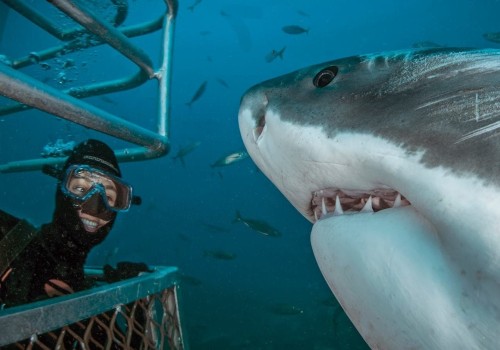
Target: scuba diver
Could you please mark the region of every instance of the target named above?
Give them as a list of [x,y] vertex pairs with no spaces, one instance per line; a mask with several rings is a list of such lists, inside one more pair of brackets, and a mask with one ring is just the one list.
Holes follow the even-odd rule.
[[[0,251],[0,256],[10,255],[12,260],[8,266],[0,266],[0,302],[7,307],[21,304],[45,298],[76,292],[87,288],[84,276],[84,264],[91,249],[103,242],[113,227],[117,213],[127,211],[132,203],[132,187],[121,179],[121,174],[114,151],[102,142],[90,139],[76,146],[66,161],[61,171],[51,174],[58,177],[54,212],[52,222],[41,226],[41,230],[26,230],[30,225],[0,210],[0,245],[0,249],[4,246],[5,251]],[[22,251],[16,252],[26,240],[31,240]],[[17,235],[16,241],[8,236]]]
[[[48,167],[43,170],[58,179],[55,200],[55,207],[52,223],[44,224],[38,230],[28,223],[0,210],[0,308],[10,307],[52,297],[68,294],[90,288],[96,282],[85,278],[84,271],[84,264],[91,249],[103,242],[110,232],[116,219],[117,213],[127,211],[132,204],[140,204],[140,198],[132,195],[132,187],[121,179],[121,174],[115,154],[105,143],[90,139],[79,144],[74,148],[61,169]],[[123,262],[118,264],[116,269],[108,265],[104,266],[104,281],[112,282],[136,276],[141,272],[150,271],[147,264]],[[119,348],[100,324],[93,322],[92,338],[101,340],[103,345],[110,340],[112,349]],[[75,342],[74,338],[65,336],[64,343],[67,348],[73,348]],[[79,327],[70,326],[77,335],[83,332],[81,325],[88,324],[87,320],[79,323]],[[110,320],[110,316],[105,313],[97,316],[103,325]],[[47,344],[55,341],[52,335],[37,337]],[[137,344],[129,348],[139,348],[140,339],[131,340]],[[19,342],[24,347],[30,340]],[[64,334],[59,330],[52,334]],[[124,330],[115,329],[116,333]]]

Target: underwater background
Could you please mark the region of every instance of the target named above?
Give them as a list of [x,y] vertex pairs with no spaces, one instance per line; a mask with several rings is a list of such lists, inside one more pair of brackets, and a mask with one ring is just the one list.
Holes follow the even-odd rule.
[[[125,261],[144,262],[151,265],[177,265],[182,273],[182,317],[191,349],[368,349],[337,303],[317,267],[309,241],[311,226],[285,199],[248,158],[223,167],[217,161],[234,152],[244,151],[237,122],[240,98],[249,87],[268,79],[310,65],[350,55],[418,47],[500,47],[500,0],[422,0],[392,1],[318,0],[314,1],[282,0],[180,0],[175,32],[171,111],[171,151],[165,158],[121,164],[124,179],[134,186],[135,193],[142,197],[143,203],[120,215],[110,235],[89,257],[88,266],[99,266]],[[36,110],[0,116],[0,164],[17,160],[39,158],[48,144],[98,138],[118,149],[134,146]],[[126,76],[136,71],[136,67],[110,48],[99,46],[31,65],[21,71],[59,89]],[[37,225],[50,221],[54,206],[55,180],[39,172],[0,174],[0,208],[16,216],[28,219]],[[157,81],[149,81],[133,90],[84,99],[90,103],[151,130],[156,130],[158,98]],[[0,55],[13,59],[60,44],[57,40],[0,2]],[[155,19],[165,11],[163,0],[128,0],[129,10],[124,26]],[[161,36],[161,31],[131,39],[148,54],[159,68]],[[264,221],[280,232],[279,236],[265,236],[235,220],[237,211],[245,218]],[[64,26],[74,25],[46,1],[24,0]],[[87,0],[86,4],[104,13],[112,10],[111,0]],[[11,102],[2,97],[0,106]]]

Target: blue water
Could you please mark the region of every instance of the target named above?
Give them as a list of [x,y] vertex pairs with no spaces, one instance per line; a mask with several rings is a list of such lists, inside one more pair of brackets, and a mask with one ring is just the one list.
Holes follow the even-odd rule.
[[[154,265],[176,265],[190,278],[183,285],[183,319],[192,349],[367,349],[366,345],[339,308],[316,266],[309,242],[310,225],[282,196],[249,159],[224,168],[210,168],[219,157],[244,149],[236,122],[240,99],[246,89],[259,82],[308,65],[354,54],[409,48],[417,42],[430,41],[444,46],[499,47],[481,37],[483,33],[500,31],[500,0],[436,0],[378,1],[326,0],[308,1],[286,0],[265,1],[203,0],[192,11],[188,9],[196,0],[181,1],[176,25],[172,103],[171,139],[172,149],[167,157],[155,160],[122,164],[122,171],[144,203],[120,216],[108,239],[93,251],[88,262],[91,266],[122,261],[139,261]],[[90,137],[101,138],[117,149],[132,146],[38,111],[27,111],[0,117],[0,163],[39,157],[45,145],[58,139],[80,141]],[[101,47],[47,61],[51,70],[35,64],[22,71],[60,88],[125,76],[136,72],[136,67],[109,49]],[[38,224],[49,221],[52,215],[55,181],[37,171],[19,174],[2,174],[0,180],[0,208]],[[90,103],[152,130],[156,127],[158,91],[156,81],[150,81],[136,90],[85,99]],[[11,10],[4,23],[5,28],[0,44],[0,53],[14,59],[55,45],[59,42]],[[165,7],[162,0],[136,0],[130,1],[130,11],[125,26],[156,18]],[[282,237],[266,237],[238,223],[232,223],[237,209],[245,217],[264,220],[282,232]],[[134,40],[159,66],[161,36],[159,32]],[[194,142],[201,145],[185,157],[186,166],[172,159],[179,149]],[[310,30],[307,34],[291,35],[280,30],[284,25],[299,25]],[[203,81],[208,81],[205,93],[190,108],[186,104]],[[269,63],[265,60],[267,53],[285,47],[284,57]],[[234,260],[221,260],[210,255],[209,251],[222,251],[236,255]],[[282,304],[304,311],[289,316],[276,311]],[[48,4],[40,2],[47,15],[62,20]],[[67,58],[74,60],[75,66],[65,69],[60,68]],[[58,75],[62,70],[69,81],[62,83]],[[222,231],[215,230],[207,225],[217,225]]]

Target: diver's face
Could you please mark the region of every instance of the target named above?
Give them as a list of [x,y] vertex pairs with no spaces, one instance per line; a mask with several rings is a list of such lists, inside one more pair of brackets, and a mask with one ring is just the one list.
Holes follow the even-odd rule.
[[[79,196],[86,193],[97,184],[101,185],[105,192],[106,201],[110,207],[114,206],[117,197],[115,184],[112,181],[105,177],[96,175],[92,175],[92,179],[90,176],[82,176],[71,179],[68,186],[71,193]],[[90,233],[94,233],[111,221],[92,215],[93,214],[98,214],[94,212],[83,212],[82,209],[78,209],[77,212],[85,230]],[[101,197],[101,194],[97,195]]]

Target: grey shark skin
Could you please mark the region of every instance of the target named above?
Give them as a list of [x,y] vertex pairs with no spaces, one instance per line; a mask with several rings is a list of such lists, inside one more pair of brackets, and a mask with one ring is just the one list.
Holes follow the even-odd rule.
[[[300,213],[314,224],[311,239],[316,260],[328,284],[355,326],[372,349],[497,349],[500,343],[500,161],[500,50],[436,49],[404,51],[349,57],[313,66],[267,81],[252,88],[243,96],[239,114],[239,122],[242,139],[252,159]],[[336,76],[330,83],[314,83],[314,78],[326,68]],[[359,203],[370,202],[360,212]]]

